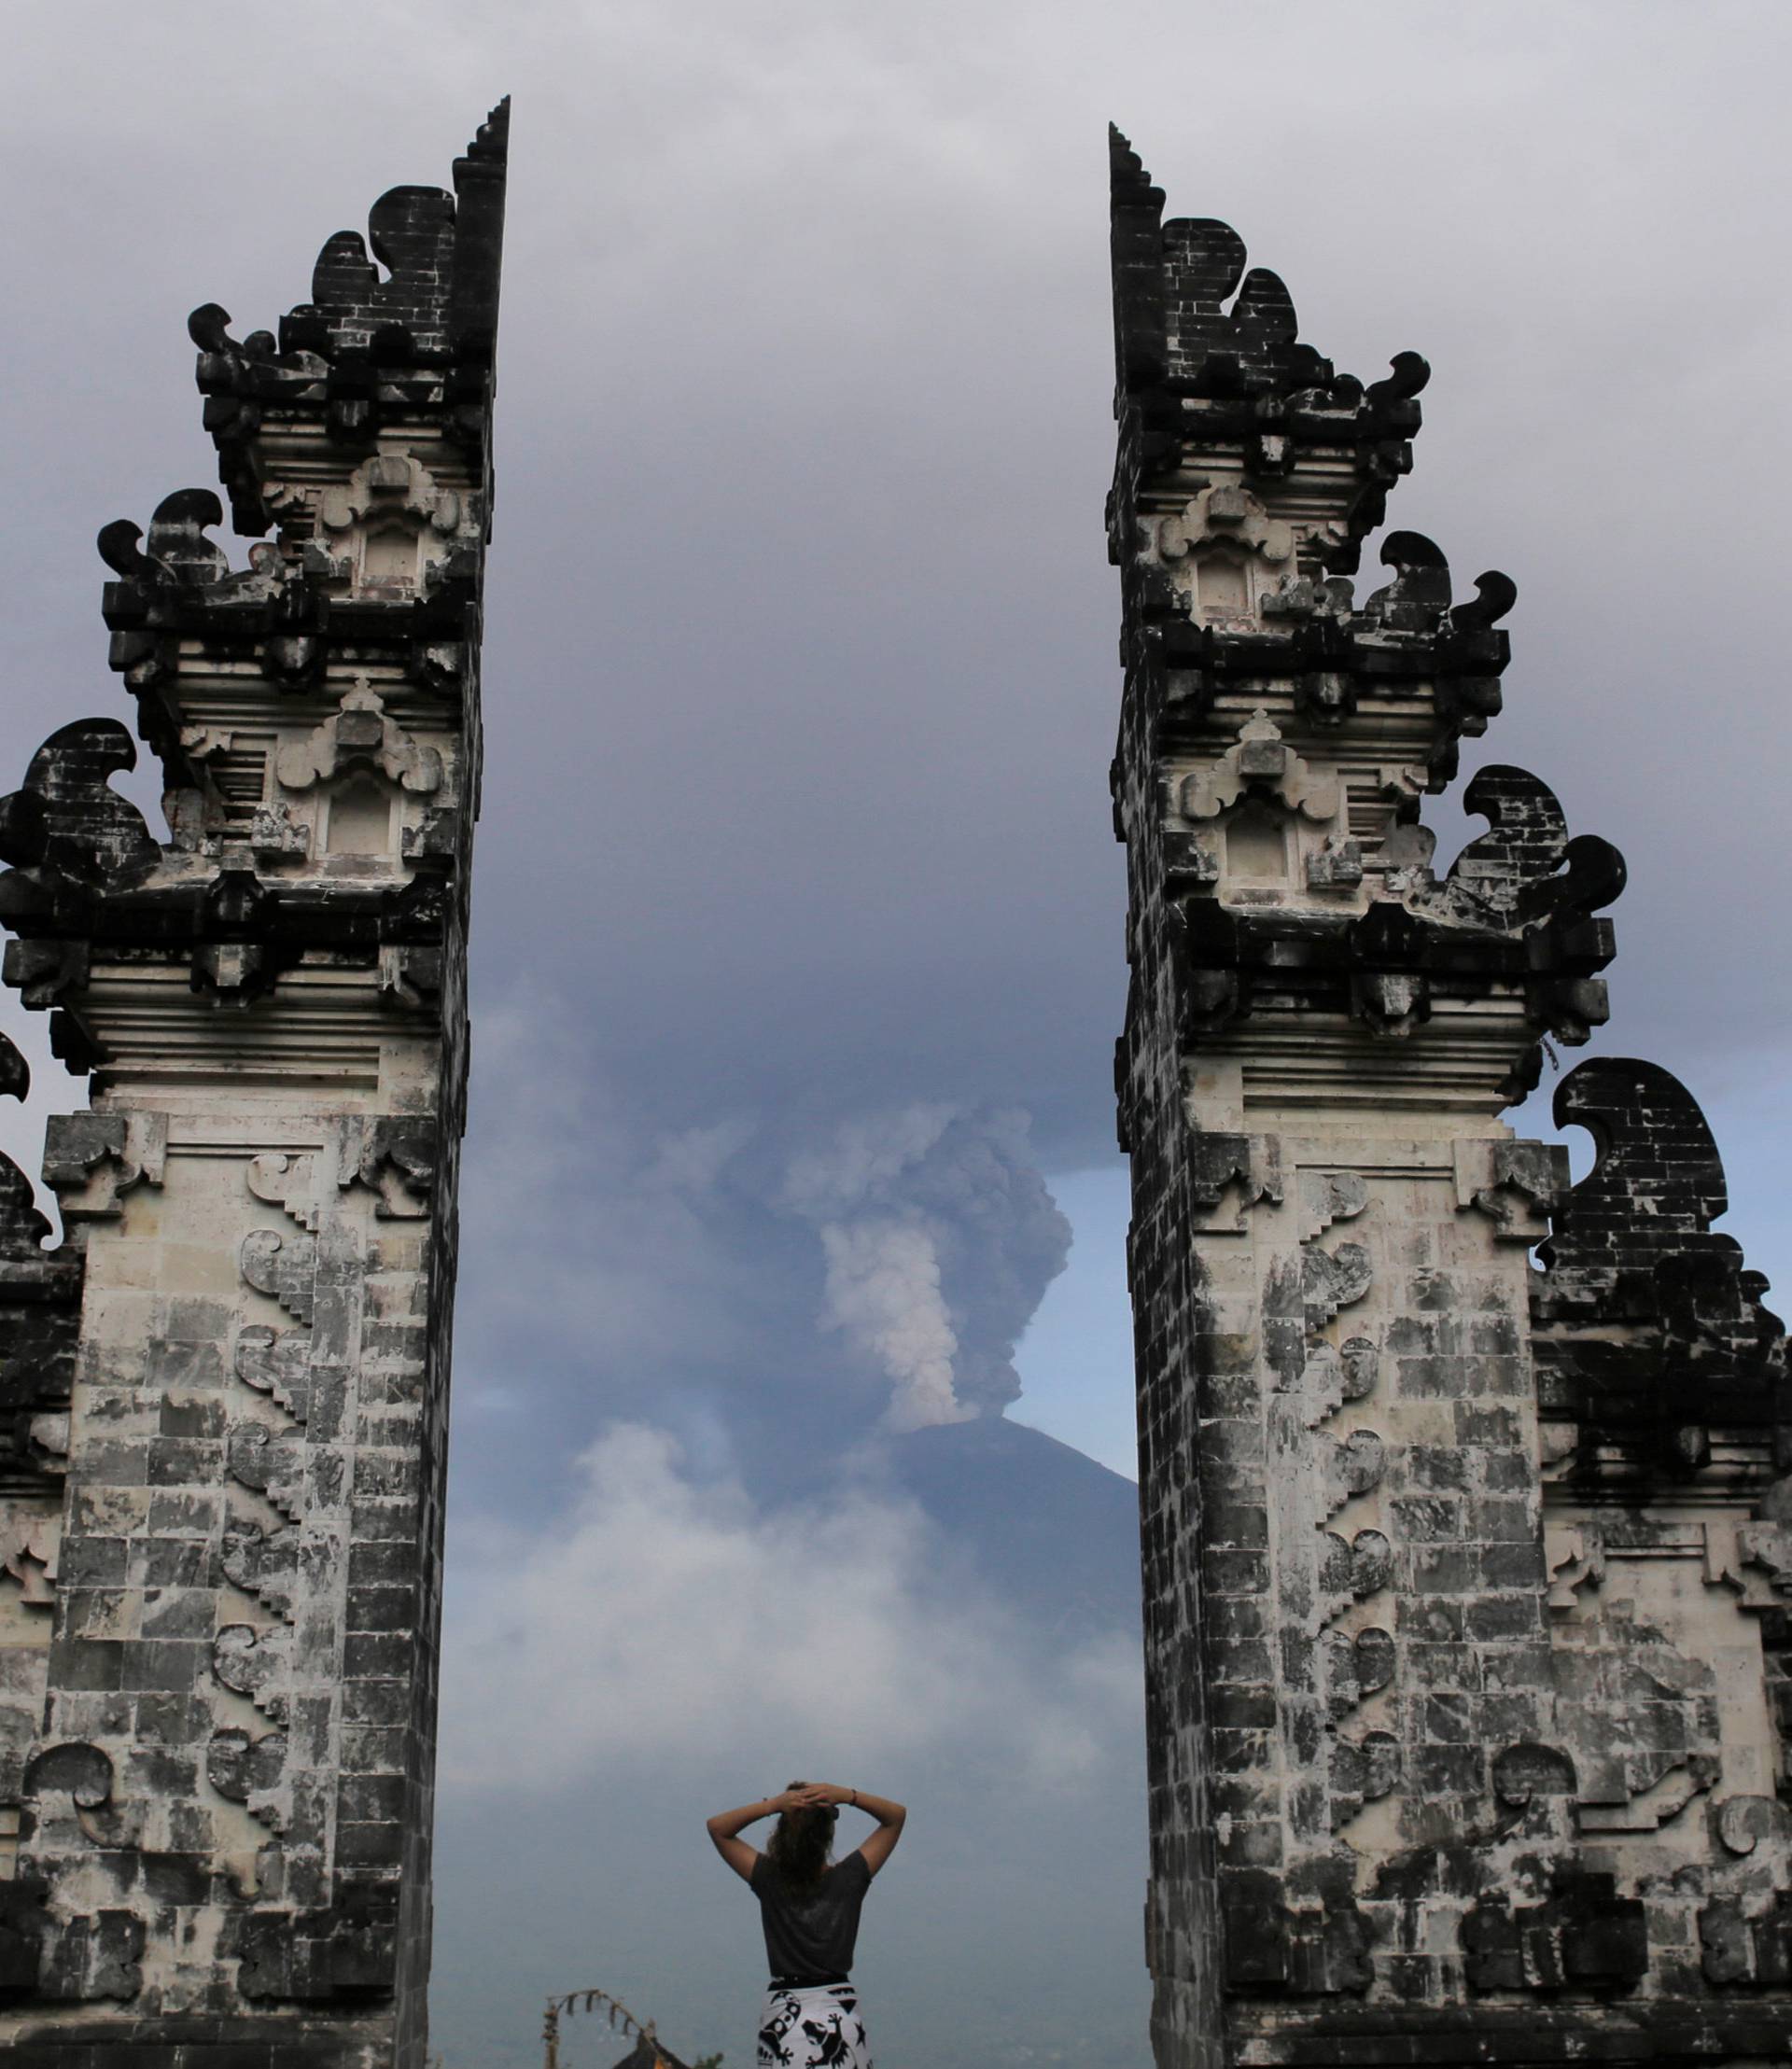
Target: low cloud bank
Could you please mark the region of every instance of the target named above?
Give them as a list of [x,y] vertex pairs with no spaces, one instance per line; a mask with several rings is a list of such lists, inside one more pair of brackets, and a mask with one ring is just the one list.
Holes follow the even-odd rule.
[[549,1792],[582,1777],[705,1764],[724,1747],[742,1773],[889,1770],[955,1754],[1027,1790],[1075,1788],[1135,1752],[1141,1697],[1137,1648],[1124,1634],[1064,1649],[997,1601],[967,1591],[917,1509],[846,1486],[820,1485],[809,1503],[761,1507],[730,1475],[700,1471],[668,1433],[637,1423],[612,1428],[579,1460],[580,1491],[569,1514],[534,1531],[511,1523],[462,1526],[444,1653],[443,1781],[459,1791]]

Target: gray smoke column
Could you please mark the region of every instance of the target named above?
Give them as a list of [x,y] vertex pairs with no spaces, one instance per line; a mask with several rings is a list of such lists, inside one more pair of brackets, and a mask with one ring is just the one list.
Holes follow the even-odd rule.
[[945,1104],[919,1104],[841,1125],[824,1145],[791,1158],[784,1185],[786,1207],[817,1228],[827,1266],[820,1326],[837,1333],[887,1377],[891,1389],[883,1424],[895,1433],[998,1413],[1021,1391],[1013,1361],[1015,1343],[1068,1254],[1071,1232],[1030,1157],[1027,1116],[1014,1111],[965,1111]]

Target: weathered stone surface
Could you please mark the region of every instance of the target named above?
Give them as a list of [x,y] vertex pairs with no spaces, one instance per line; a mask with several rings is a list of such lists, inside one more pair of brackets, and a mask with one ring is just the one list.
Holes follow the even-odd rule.
[[1594,1131],[1595,1167],[1572,1188],[1561,1149],[1513,1140],[1499,1113],[1539,1081],[1545,1042],[1579,1043],[1602,1021],[1622,859],[1597,836],[1572,835],[1548,787],[1522,769],[1485,767],[1463,794],[1489,825],[1443,870],[1419,810],[1500,708],[1513,584],[1491,572],[1459,603],[1444,553],[1410,531],[1381,540],[1387,580],[1359,605],[1348,577],[1410,460],[1425,364],[1410,353],[1366,388],[1300,343],[1290,297],[1223,223],[1161,221],[1163,197],[1116,134],[1113,189],[1119,450],[1108,533],[1122,580],[1125,691],[1112,788],[1129,869],[1129,1001],[1115,1064],[1121,1136],[1134,1166],[1131,1245],[1144,1532],[1155,2052],[1164,2069],[1229,2064],[1784,2059],[1792,2018],[1788,1636],[1792,1635],[1792,1428],[1782,1332],[1734,1244],[1710,1228],[1725,1202],[1717,1154],[1691,1097],[1652,1066],[1600,1058],[1561,1080],[1556,1116]]
[[[467,886],[479,753],[480,596],[491,500],[490,430],[506,110],[498,109],[456,167],[456,194],[399,188],[373,206],[369,235],[331,238],[302,308],[238,345],[216,306],[192,317],[206,417],[238,529],[270,535],[237,570],[213,536],[224,508],[210,490],[184,490],[101,533],[111,654],[165,776],[167,842],[109,784],[136,760],[132,733],[108,718],[62,727],[0,804],[0,914],[13,932],[4,976],[51,1020],[56,1053],[91,1079],[89,1109],[50,1121],[44,1166],[67,1231],[58,1251],[21,1174],[0,1165],[0,2041],[32,2064],[422,2065],[442,1485],[458,1144],[464,1116]],[[0,1088],[22,1090],[22,1065],[0,1046]]]

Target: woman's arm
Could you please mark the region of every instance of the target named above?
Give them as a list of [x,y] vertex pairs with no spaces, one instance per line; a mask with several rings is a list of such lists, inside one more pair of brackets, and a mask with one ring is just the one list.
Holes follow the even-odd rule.
[[814,1788],[821,1793],[820,1799],[833,1804],[860,1809],[875,1819],[876,1827],[858,1848],[873,1876],[882,1867],[901,1838],[907,1813],[904,1805],[855,1789],[831,1784],[814,1784]]
[[808,1792],[788,1792],[709,1817],[706,1822],[708,1834],[719,1853],[742,1879],[750,1880],[758,1852],[738,1838],[738,1834],[754,1822],[793,1807],[795,1796]]

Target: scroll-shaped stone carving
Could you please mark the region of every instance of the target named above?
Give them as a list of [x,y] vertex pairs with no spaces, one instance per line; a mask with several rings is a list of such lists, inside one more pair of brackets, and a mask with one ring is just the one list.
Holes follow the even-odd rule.
[[1476,579],[1477,596],[1453,607],[1449,615],[1451,627],[1458,632],[1470,633],[1489,630],[1509,613],[1517,600],[1517,586],[1510,577],[1497,570],[1487,570]]
[[1379,1530],[1365,1529],[1347,1541],[1339,1532],[1325,1531],[1320,1571],[1321,1588],[1330,1599],[1324,1619],[1329,1622],[1351,1604],[1387,1587],[1392,1577],[1393,1557],[1391,1543]]
[[46,1748],[35,1755],[25,1772],[25,1787],[29,1796],[66,1796],[77,1809],[93,1810],[110,1802],[116,1777],[110,1756],[101,1748],[80,1741],[67,1741]]
[[1333,1830],[1338,1830],[1359,1813],[1365,1805],[1384,1798],[1393,1793],[1401,1780],[1403,1758],[1400,1740],[1392,1733],[1375,1729],[1354,1740],[1340,1735],[1333,1741],[1329,1778]]
[[[1374,1340],[1364,1336],[1351,1336],[1337,1349],[1323,1338],[1305,1342],[1295,1372],[1295,1382],[1305,1398],[1307,1426],[1312,1429],[1337,1413],[1345,1403],[1364,1398],[1372,1391],[1378,1377],[1379,1353]],[[1305,1334],[1304,1302],[1299,1327]]]
[[147,539],[140,551],[141,529],[130,520],[117,520],[103,528],[97,540],[101,558],[127,581],[143,586],[207,587],[231,577],[227,554],[206,533],[223,522],[223,507],[213,490],[189,487],[163,497],[152,516]]
[[234,1369],[238,1377],[257,1391],[267,1394],[298,1421],[303,1423],[309,1415],[310,1377],[309,1363],[313,1341],[309,1331],[276,1331],[263,1325],[250,1325],[239,1331],[234,1349]]
[[273,1298],[301,1322],[308,1323],[313,1320],[316,1265],[316,1244],[312,1237],[285,1235],[273,1230],[257,1228],[245,1237],[239,1251],[239,1267],[245,1279],[257,1290]]
[[367,237],[354,231],[337,231],[325,244],[314,268],[311,302],[319,309],[357,314],[364,335],[385,324],[410,328],[437,319],[455,256],[454,199],[441,189],[400,186],[382,196],[370,210]]
[[1463,793],[1463,808],[1489,818],[1491,831],[1470,841],[1458,854],[1446,881],[1467,911],[1491,924],[1511,925],[1522,888],[1553,874],[1561,864],[1567,846],[1567,824],[1554,792],[1528,771],[1497,763],[1478,770]]
[[1599,1147],[1593,1169],[1558,1201],[1531,1296],[1543,1405],[1552,1418],[1579,1424],[1585,1471],[1596,1445],[1633,1475],[1680,1476],[1701,1470],[1709,1455],[1708,1429],[1716,1426],[1782,1443],[1792,1425],[1784,1331],[1761,1301],[1768,1281],[1746,1269],[1737,1243],[1710,1228],[1728,1205],[1721,1162],[1703,1116],[1684,1085],[1660,1068],[1633,1059],[1600,1057],[1580,1065],[1559,1083],[1553,1108],[1558,1125],[1586,1125]]
[[[88,887],[120,887],[141,880],[162,855],[138,809],[110,787],[111,776],[136,767],[137,748],[129,729],[110,719],[91,719],[68,724],[50,735],[34,754],[21,788],[0,800],[0,857],[18,871],[69,878]],[[0,917],[22,916],[31,907],[0,889]]]
[[1379,1433],[1362,1428],[1342,1440],[1323,1439],[1321,1457],[1324,1489],[1324,1515],[1329,1517],[1349,1501],[1370,1491],[1380,1483],[1386,1468],[1386,1445]]
[[278,1807],[264,1800],[281,1782],[289,1744],[286,1733],[275,1729],[253,1738],[245,1731],[232,1728],[215,1733],[206,1749],[206,1775],[213,1787],[227,1799],[243,1805],[273,1831],[282,1829]]
[[1394,531],[1384,539],[1379,557],[1382,565],[1395,570],[1395,580],[1368,597],[1359,614],[1366,624],[1393,632],[1436,633],[1450,607],[1451,588],[1448,560],[1431,539],[1414,531]]
[[287,1714],[288,1665],[292,1632],[284,1623],[259,1631],[252,1625],[237,1624],[220,1629],[213,1643],[213,1669],[224,1685],[247,1698],[275,1723],[285,1723]]
[[1211,765],[1183,778],[1179,802],[1183,818],[1199,821],[1214,818],[1250,793],[1276,802],[1287,811],[1319,823],[1337,818],[1342,798],[1337,779],[1315,775],[1304,760],[1286,746],[1279,727],[1261,706],[1243,724],[1235,744]]
[[315,1235],[323,1207],[318,1195],[315,1156],[307,1154],[291,1155],[270,1153],[250,1159],[245,1177],[251,1193],[269,1204],[279,1206],[302,1227]]
[[1298,381],[1318,374],[1321,363],[1310,348],[1297,345],[1298,320],[1286,287],[1273,272],[1258,267],[1244,274],[1246,246],[1230,225],[1212,219],[1175,219],[1162,225],[1162,250],[1164,269],[1174,289],[1175,327],[1169,342],[1172,362],[1199,384],[1257,384],[1269,377]]
[[1492,1790],[1501,1803],[1515,1808],[1524,1809],[1544,1798],[1573,1799],[1579,1794],[1577,1773],[1572,1757],[1561,1749],[1527,1741],[1503,1747],[1493,1759],[1491,1774]]
[[262,1493],[287,1517],[295,1520],[302,1514],[305,1456],[302,1438],[290,1432],[277,1431],[259,1421],[240,1421],[231,1428],[228,1447],[229,1467],[232,1478]]
[[1363,1399],[1373,1391],[1379,1375],[1379,1351],[1376,1343],[1369,1337],[1355,1336],[1346,1339],[1341,1347],[1341,1360],[1343,1374],[1343,1398],[1347,1401]]
[[1301,1254],[1303,1288],[1309,1330],[1319,1330],[1342,1309],[1366,1294],[1373,1279],[1371,1257],[1365,1246],[1351,1242],[1340,1243],[1334,1251],[1327,1252],[1315,1242],[1302,1245]]
[[1527,771],[1507,765],[1491,765],[1478,772],[1464,790],[1463,804],[1491,821],[1490,832],[1467,843],[1452,865],[1436,904],[1438,909],[1473,923],[1518,930],[1552,920],[1566,924],[1585,919],[1621,895],[1627,876],[1619,850],[1598,836],[1569,837],[1561,806],[1549,788]]
[[285,1621],[291,1621],[295,1588],[299,1579],[299,1531],[291,1527],[267,1533],[258,1529],[236,1528],[227,1531],[221,1543],[220,1560],[228,1579]]
[[[111,1757],[101,1746],[71,1740],[44,1747],[33,1755],[24,1771],[21,1804],[40,1844],[89,1853],[108,1845],[127,1853],[133,1841],[129,1820],[119,1818],[114,1806],[115,1769]],[[140,1992],[143,1979],[139,1964],[145,1942],[144,1922],[126,1908],[86,1908],[111,1879],[101,1876],[88,1882],[78,1914],[57,1920],[53,1930],[42,1930],[36,1991],[44,1998],[65,2001],[131,2000]]]
[[1329,1703],[1335,1717],[1341,1717],[1393,1681],[1397,1657],[1393,1635],[1380,1627],[1370,1627],[1355,1634],[1332,1633],[1327,1643]]
[[436,748],[421,745],[385,714],[383,699],[362,679],[344,697],[337,712],[303,740],[283,746],[276,758],[276,773],[282,785],[301,790],[357,766],[377,771],[408,791],[428,794],[440,789],[442,778],[441,759]]
[[1337,1221],[1356,1219],[1369,1204],[1366,1181],[1358,1172],[1306,1169],[1301,1172],[1301,1221],[1298,1232],[1304,1244],[1323,1233]]

